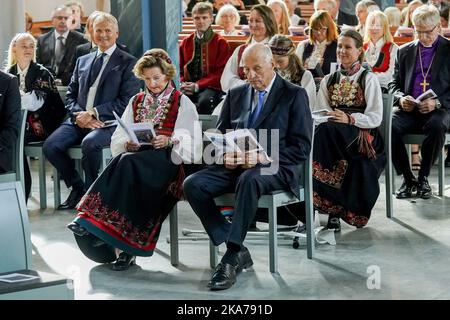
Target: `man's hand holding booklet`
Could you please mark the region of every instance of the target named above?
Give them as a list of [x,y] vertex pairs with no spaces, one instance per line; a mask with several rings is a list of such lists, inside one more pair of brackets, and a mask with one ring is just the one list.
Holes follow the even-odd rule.
[[[245,168],[249,168],[259,163],[267,164],[273,161],[269,157],[264,149],[248,129],[238,129],[224,134],[213,132],[205,132],[205,136],[209,139],[216,149],[216,154],[224,155],[225,164],[230,161],[230,157],[233,156],[231,162],[233,162],[235,166],[241,165]],[[254,165],[247,166],[249,162]]]
[[129,138],[132,142],[141,146],[144,145],[150,145],[153,138],[157,136],[154,130],[154,126],[153,122],[149,122],[137,123],[128,124],[124,123],[120,117],[113,111],[113,113],[118,123],[127,134]]

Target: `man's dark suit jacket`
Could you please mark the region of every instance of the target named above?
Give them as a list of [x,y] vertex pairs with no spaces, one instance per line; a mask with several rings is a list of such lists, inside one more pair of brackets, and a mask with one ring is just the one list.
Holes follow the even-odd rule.
[[75,31],[70,31],[67,37],[65,45],[65,53],[61,62],[57,75],[53,67],[55,55],[55,45],[56,41],[55,36],[55,30],[54,30],[39,37],[37,45],[36,61],[52,72],[56,79],[61,79],[63,85],[67,86],[70,82],[75,63],[74,59],[76,47],[81,44],[86,43],[87,41],[82,34]]
[[[403,45],[399,48],[396,59],[393,80],[389,85],[390,91],[394,93],[394,105],[399,105],[399,99],[404,96],[412,94],[413,86],[413,73],[418,57],[419,40],[414,41]],[[439,42],[434,60],[432,64],[430,72],[431,76],[431,87],[437,95],[442,107],[447,109],[450,113],[450,60],[448,56],[450,52],[450,40],[439,36]]]
[[13,155],[15,149],[15,145],[19,136],[21,100],[18,83],[17,79],[13,76],[0,71],[0,173],[14,170]]
[[[103,72],[99,81],[94,102],[94,106],[97,110],[101,121],[114,120],[113,110],[121,117],[130,99],[140,91],[140,83],[132,71],[135,65],[136,61],[134,57],[116,47]],[[68,87],[66,98],[66,107],[71,117],[74,112],[86,111],[86,106],[89,90],[88,82],[91,66],[96,56],[96,52],[83,56],[78,59],[74,70],[72,79]]]
[[[271,158],[284,170],[290,183],[291,191],[299,197],[299,165],[310,155],[313,125],[306,90],[287,81],[277,75],[275,80],[261,112],[253,127],[258,133],[258,129],[268,129],[267,146],[263,146]],[[218,122],[217,128],[223,133],[230,129],[238,129],[247,128],[248,119],[251,112],[253,89],[248,83],[232,89],[227,94]],[[279,155],[274,154],[271,149],[271,138],[270,129],[279,129]]]

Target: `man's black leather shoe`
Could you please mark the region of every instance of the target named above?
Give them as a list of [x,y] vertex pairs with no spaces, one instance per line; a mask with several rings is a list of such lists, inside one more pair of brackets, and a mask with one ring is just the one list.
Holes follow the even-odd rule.
[[236,278],[238,266],[234,266],[228,263],[220,262],[216,267],[213,275],[207,286],[213,291],[220,290],[224,290],[229,288],[233,286],[236,281]]
[[326,228],[329,230],[334,230],[334,232],[340,232],[341,230],[340,218],[338,217],[333,217],[329,215],[327,226]]
[[396,198],[398,199],[402,199],[411,198],[413,195],[417,190],[417,181],[415,180],[408,182],[405,180],[403,180],[403,182],[401,186],[397,192],[396,193]]
[[72,190],[68,197],[66,201],[59,206],[58,205],[58,210],[63,210],[74,209],[85,193],[85,190],[81,189],[72,189]]
[[136,264],[136,257],[128,254],[124,252],[123,252],[119,254],[119,256],[116,261],[112,266],[112,269],[116,271],[124,271],[128,269],[129,269],[129,267]]
[[432,195],[432,190],[430,186],[426,177],[419,177],[417,191],[417,196],[423,199],[429,199]]
[[252,259],[249,251],[246,247],[242,247],[238,254],[238,264],[236,268],[236,272],[237,274],[241,272],[242,270],[250,268],[253,264],[253,260]]
[[77,223],[75,222],[71,222],[71,223],[67,225],[67,228],[73,232],[75,234],[81,237],[86,235],[90,233],[85,229],[85,228],[81,226]]

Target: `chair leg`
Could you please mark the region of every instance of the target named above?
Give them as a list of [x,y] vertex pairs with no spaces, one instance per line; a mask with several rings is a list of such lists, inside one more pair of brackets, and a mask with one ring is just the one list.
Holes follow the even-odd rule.
[[386,196],[386,214],[387,218],[393,218],[393,176],[394,178],[393,171],[392,160],[390,150],[386,152],[387,158],[387,162],[385,170],[385,174]]
[[210,262],[210,267],[213,269],[217,266],[218,262],[218,247],[214,245],[212,241],[209,241]]
[[43,153],[39,156],[39,183],[40,203],[40,208],[42,209],[46,209],[47,207],[46,183],[46,172],[45,167],[46,159]]
[[277,249],[277,244],[278,240],[277,233],[277,219],[276,208],[272,200],[270,205],[268,215],[269,213],[269,250],[270,272],[272,273],[276,273],[278,272]]
[[56,210],[59,206],[61,204],[61,200],[60,185],[59,174],[56,168],[53,168],[53,172],[54,196],[54,209]]
[[315,244],[314,223],[314,212],[313,205],[311,201],[307,201],[305,202],[306,212],[306,224],[307,246],[307,257],[308,259],[312,259],[314,255],[315,248]]
[[178,244],[179,246],[178,237],[178,221],[177,204],[175,204],[175,205],[170,213],[169,217],[170,229],[170,251],[171,263],[174,267],[179,265],[179,251]]
[[445,165],[444,161],[445,155],[445,147],[443,147],[438,159],[438,171],[439,191],[439,196],[443,196],[444,192],[444,185]]

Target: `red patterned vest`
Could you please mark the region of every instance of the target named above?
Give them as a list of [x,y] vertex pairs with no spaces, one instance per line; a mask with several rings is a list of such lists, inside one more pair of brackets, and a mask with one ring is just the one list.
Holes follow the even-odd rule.
[[[177,90],[174,90],[169,100],[170,102],[170,107],[168,111],[165,116],[165,118],[162,123],[155,129],[158,135],[163,135],[171,137],[174,130],[175,124],[178,114],[180,104],[180,100],[181,92]],[[143,92],[136,95],[133,104],[133,118],[136,120],[138,107],[142,104],[146,94]]]
[[247,44],[244,44],[240,46],[238,50],[238,74],[241,80],[245,80],[246,78],[244,71],[244,68],[240,66],[240,64],[242,57],[244,51],[247,46]]
[[[390,50],[393,45],[394,44],[390,42],[386,42],[381,49],[378,60],[372,68],[373,73],[379,73],[386,72],[389,68],[391,56],[390,55]],[[369,45],[369,43],[365,43],[363,46],[365,53],[368,49]]]

